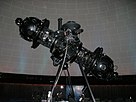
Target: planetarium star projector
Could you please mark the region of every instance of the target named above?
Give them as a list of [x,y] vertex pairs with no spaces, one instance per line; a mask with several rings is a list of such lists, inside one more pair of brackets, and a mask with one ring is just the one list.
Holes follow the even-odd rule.
[[64,70],[68,68],[70,64],[74,63],[74,62],[78,64],[84,77],[89,76],[91,75],[96,77],[97,78],[106,80],[110,80],[116,76],[117,74],[117,72],[115,72],[115,68],[113,60],[110,57],[103,53],[103,48],[101,47],[96,48],[93,52],[84,47],[83,48],[83,44],[80,40],[78,36],[80,34],[84,31],[83,30],[80,25],[74,21],[68,21],[67,23],[63,24],[62,23],[62,18],[59,18],[58,21],[58,29],[55,31],[54,31],[49,28],[50,22],[48,19],[45,19],[41,20],[35,17],[26,17],[25,19],[19,18],[16,19],[15,22],[19,27],[20,36],[27,41],[32,42],[32,46],[31,47],[35,49],[40,45],[42,45],[50,49],[51,57],[54,66],[61,66],[60,70],[57,72]]

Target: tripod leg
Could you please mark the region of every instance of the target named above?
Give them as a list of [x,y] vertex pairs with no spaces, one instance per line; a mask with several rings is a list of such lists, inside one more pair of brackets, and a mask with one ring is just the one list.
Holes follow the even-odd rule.
[[52,102],[52,96],[55,88],[61,75],[63,69],[63,65],[60,65],[56,74],[56,78],[53,86],[49,96],[47,100],[49,100],[46,102]]
[[94,97],[90,86],[86,75],[84,71],[82,66],[81,65],[80,63],[79,65],[80,69],[83,76],[86,82],[87,87],[90,95],[90,98],[92,98],[93,102],[96,102]]

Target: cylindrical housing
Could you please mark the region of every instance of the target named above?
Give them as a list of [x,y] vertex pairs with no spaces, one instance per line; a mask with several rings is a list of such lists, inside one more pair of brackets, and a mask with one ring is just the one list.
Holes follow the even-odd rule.
[[62,18],[59,18],[58,21],[58,30],[61,30],[62,24]]

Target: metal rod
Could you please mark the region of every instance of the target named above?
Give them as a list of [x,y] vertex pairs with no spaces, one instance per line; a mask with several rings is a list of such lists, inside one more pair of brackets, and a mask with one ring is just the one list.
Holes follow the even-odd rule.
[[92,97],[93,102],[96,102],[93,94],[90,86],[86,75],[83,69],[83,68],[79,62],[79,66],[82,74],[86,82],[87,87],[90,94],[91,99]]

